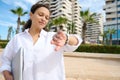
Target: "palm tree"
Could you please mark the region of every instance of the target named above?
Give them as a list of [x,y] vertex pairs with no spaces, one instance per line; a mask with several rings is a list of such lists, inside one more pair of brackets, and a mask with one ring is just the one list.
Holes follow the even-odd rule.
[[52,24],[53,26],[52,20],[50,20],[44,29],[47,31],[50,31]]
[[112,29],[108,28],[107,32],[109,35],[109,44],[112,45],[112,35],[116,33],[116,31],[113,27]]
[[83,44],[85,44],[86,32],[87,28],[87,24],[90,23],[97,23],[94,18],[94,17],[96,14],[97,13],[93,13],[91,14],[89,10],[89,9],[85,11],[81,11],[80,14],[80,15],[82,19],[83,24],[82,28],[82,32]]
[[72,21],[71,25],[69,22],[68,25],[68,31],[66,32],[73,34],[75,33],[75,25]]
[[[107,40],[107,35],[108,33],[106,31],[102,34],[101,35],[103,38],[103,44],[107,43],[108,39]],[[105,42],[105,40],[106,40],[106,41]]]
[[22,21],[21,20],[20,25],[22,25],[22,33],[25,29],[24,28],[24,26],[26,22],[24,21]]
[[63,17],[59,17],[57,18],[52,21],[53,25],[54,25],[58,26],[56,27],[56,31],[60,30],[58,29],[63,30],[63,28],[62,24],[66,24],[68,20],[66,20],[68,19]]
[[55,33],[58,29],[59,22],[58,19],[53,19],[52,21],[53,25],[56,25],[58,27],[55,27]]
[[70,34],[72,31],[71,32],[72,24],[68,23],[67,32],[68,33]]
[[14,31],[13,32],[13,27],[11,25],[8,29],[7,41],[8,40],[12,39],[11,38],[11,36]]
[[21,7],[17,7],[19,8],[9,10],[14,14],[18,15],[17,24],[16,34],[19,33],[20,27],[20,21],[21,23],[20,17],[23,16],[29,12],[23,12],[23,9]]

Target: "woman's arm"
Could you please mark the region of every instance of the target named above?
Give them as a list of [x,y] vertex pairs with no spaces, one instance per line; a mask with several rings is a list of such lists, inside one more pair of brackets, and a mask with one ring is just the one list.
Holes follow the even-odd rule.
[[3,73],[3,74],[5,78],[5,80],[14,80],[12,79],[11,68],[11,62],[13,57],[14,51],[13,52],[14,46],[14,41],[12,38],[12,40],[8,42],[8,43],[3,51],[1,58],[1,63],[0,72]]
[[67,38],[66,43],[67,44],[71,45],[72,46],[76,46],[79,42],[79,41],[76,36],[70,36],[66,35]]
[[55,45],[56,45],[55,51],[56,50],[57,51],[62,47],[67,45],[72,46],[78,47],[81,43],[82,41],[81,37],[76,35],[69,35],[71,36],[66,35],[63,31],[58,31],[53,37],[52,41],[50,42]]

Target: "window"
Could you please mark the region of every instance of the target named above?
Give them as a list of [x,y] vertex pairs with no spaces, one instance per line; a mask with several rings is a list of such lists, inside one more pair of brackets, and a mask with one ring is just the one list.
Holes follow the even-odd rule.
[[111,14],[111,12],[107,12],[109,13],[105,13],[107,14]]
[[59,12],[62,12],[62,10],[59,10]]
[[118,9],[120,6],[120,5],[117,5]]
[[120,20],[120,17],[118,17],[118,20]]
[[117,18],[112,18],[112,20],[115,20]]
[[117,11],[118,14],[120,14],[120,11]]
[[65,9],[66,9],[64,5],[63,7]]

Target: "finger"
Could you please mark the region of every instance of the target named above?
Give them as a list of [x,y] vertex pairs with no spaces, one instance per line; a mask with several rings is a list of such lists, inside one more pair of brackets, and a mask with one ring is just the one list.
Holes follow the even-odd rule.
[[8,77],[6,77],[5,80],[13,80],[10,76]]
[[66,36],[60,35],[58,35],[57,38],[58,40],[65,41],[66,40]]
[[56,33],[62,36],[64,36],[65,33],[64,32],[60,30],[61,31],[59,31]]
[[51,43],[52,44],[56,45],[56,42],[52,40]]
[[52,40],[51,43],[52,44],[56,45],[55,50],[56,51],[58,51],[61,47],[61,45],[57,43]]
[[63,45],[59,42],[56,42],[52,40],[51,43],[52,44],[53,44],[57,46],[61,46]]
[[64,40],[66,40],[66,34],[62,31],[61,30],[59,34],[63,37]]
[[60,40],[62,40],[64,38],[60,35],[58,34],[57,33],[55,37]]
[[55,51],[56,51],[60,50],[61,46],[56,46]]
[[64,34],[65,33],[61,30],[60,30],[56,33],[60,34]]
[[13,77],[11,75],[10,80],[13,80]]
[[62,37],[61,39],[55,36],[54,36],[52,40],[55,42],[60,43],[62,41]]

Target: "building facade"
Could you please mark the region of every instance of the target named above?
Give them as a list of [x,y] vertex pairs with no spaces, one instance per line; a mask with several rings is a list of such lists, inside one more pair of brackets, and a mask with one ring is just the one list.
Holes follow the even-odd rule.
[[86,40],[88,43],[97,44],[101,43],[103,39],[101,36],[101,35],[103,32],[103,18],[102,14],[95,14],[97,15],[93,17],[95,21],[99,22],[97,23],[88,23],[87,25],[86,36]]
[[[82,27],[82,23],[80,17],[80,9],[81,9],[77,0],[41,0],[41,3],[49,4],[51,13],[51,19],[54,19],[60,17],[64,17],[68,19],[68,23],[70,24],[74,23],[75,27],[74,26],[75,32],[76,34],[80,34],[81,36]],[[68,25],[64,25],[66,26],[63,26],[63,30],[67,32],[67,30],[69,26]]]
[[104,31],[107,31],[109,29],[107,28],[112,29],[114,28],[116,31],[116,33],[112,35],[112,40],[113,44],[120,44],[120,0],[105,0],[105,6],[102,8],[105,10],[106,16],[106,22],[104,24]]

